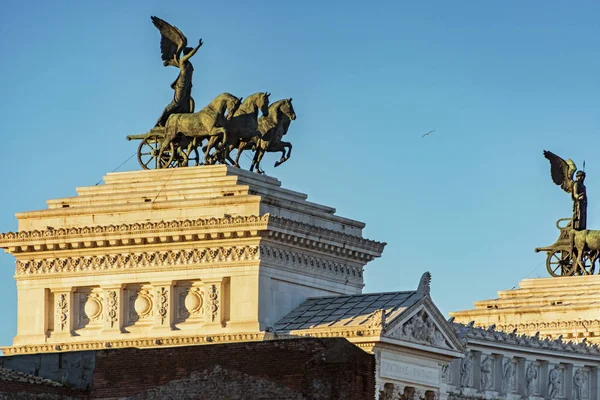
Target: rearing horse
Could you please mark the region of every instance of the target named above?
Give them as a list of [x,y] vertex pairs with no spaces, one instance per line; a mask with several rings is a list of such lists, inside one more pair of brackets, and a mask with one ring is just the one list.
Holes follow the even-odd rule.
[[[260,169],[260,163],[265,153],[268,152],[282,151],[281,159],[275,163],[275,167],[286,161],[291,154],[291,144],[281,141],[282,137],[287,133],[291,121],[296,119],[296,115],[292,103],[292,98],[277,101],[269,107],[269,116],[259,118],[259,130],[263,136],[252,139],[257,143],[254,147],[256,150],[250,170],[251,172],[256,167],[257,172],[261,174],[265,172]],[[286,157],[285,148],[289,146],[289,151]]]
[[253,137],[258,137],[262,135],[258,128],[258,111],[260,110],[264,118],[269,115],[269,97],[270,93],[266,92],[259,92],[247,97],[239,107],[233,116],[226,125],[227,127],[228,138],[226,142],[224,139],[225,147],[225,156],[227,160],[235,166],[239,168],[239,164],[231,159],[230,152],[234,149],[238,147],[241,141],[248,141]]
[[172,114],[168,119],[165,125],[165,135],[159,153],[159,160],[164,150],[175,137],[179,134],[189,137],[210,138],[209,142],[206,148],[204,156],[206,160],[217,139],[222,136],[222,142],[226,144],[227,136],[227,121],[231,119],[240,106],[242,100],[228,93],[223,93],[215,98],[212,102],[197,113],[192,113]]

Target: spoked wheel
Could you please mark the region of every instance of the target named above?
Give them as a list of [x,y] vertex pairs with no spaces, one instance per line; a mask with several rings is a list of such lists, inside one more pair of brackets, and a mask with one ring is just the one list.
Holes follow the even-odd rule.
[[163,139],[155,135],[151,135],[142,140],[138,148],[138,160],[143,169],[159,169],[172,167],[175,153],[175,149],[172,141],[169,145],[163,152],[160,158],[158,157],[161,144]]
[[573,260],[570,252],[562,250],[555,250],[548,253],[546,263],[547,269],[550,274],[555,277],[560,276],[568,276],[573,275],[574,270],[573,265]]

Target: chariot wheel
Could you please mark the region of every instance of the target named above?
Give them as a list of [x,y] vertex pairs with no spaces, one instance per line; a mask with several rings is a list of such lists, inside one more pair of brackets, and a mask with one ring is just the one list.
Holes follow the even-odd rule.
[[550,274],[555,277],[562,276],[569,276],[573,275],[574,271],[573,264],[573,260],[570,252],[563,250],[555,250],[548,252],[546,263],[547,269]]
[[151,135],[142,140],[138,148],[138,153],[137,155],[139,164],[141,165],[143,169],[160,169],[174,166],[175,149],[172,141],[169,145],[163,152],[160,158],[158,156],[162,141],[162,137]]

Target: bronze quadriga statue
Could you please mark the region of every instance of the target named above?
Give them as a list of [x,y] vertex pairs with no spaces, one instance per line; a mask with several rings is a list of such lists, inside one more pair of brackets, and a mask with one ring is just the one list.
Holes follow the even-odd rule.
[[556,225],[560,232],[558,240],[550,246],[535,249],[536,253],[544,250],[547,254],[546,266],[549,273],[553,276],[566,276],[595,274],[595,264],[600,255],[600,230],[587,230],[587,192],[584,184],[585,172],[577,170],[575,163],[571,159],[565,160],[548,151],[544,151],[544,155],[551,163],[551,175],[554,182],[571,195],[573,202],[573,218],[558,219]]
[[[224,93],[218,96],[208,105],[198,112],[194,113],[195,103],[191,95],[193,68],[190,59],[203,44],[201,39],[195,48],[187,47],[187,39],[178,28],[157,17],[151,17],[153,23],[161,33],[160,49],[164,66],[176,66],[180,72],[171,87],[174,91],[173,100],[166,107],[153,128],[145,134],[127,136],[128,140],[141,140],[137,154],[140,165],[145,169],[151,169],[192,166],[202,164],[227,163],[239,167],[239,157],[244,150],[251,150],[255,152],[250,169],[262,173],[260,163],[265,152],[281,152],[282,156],[275,167],[286,161],[291,155],[292,144],[281,140],[288,130],[291,121],[296,118],[290,99],[279,100],[269,107],[269,92],[261,92],[248,96],[244,101],[228,93]],[[230,152],[237,149],[236,161],[232,160]],[[203,153],[202,160],[200,156],[200,148]],[[259,111],[262,115],[259,119]]]

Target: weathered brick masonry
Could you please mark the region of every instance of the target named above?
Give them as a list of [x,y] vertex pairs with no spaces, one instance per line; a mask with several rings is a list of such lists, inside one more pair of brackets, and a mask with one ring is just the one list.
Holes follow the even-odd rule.
[[[302,338],[295,339],[168,348],[103,350],[95,353],[92,388],[83,395],[81,391],[74,391],[70,396],[80,398],[100,398],[159,399],[166,398],[189,399],[269,399],[292,400],[308,399],[371,400],[375,397],[375,361],[373,356],[361,350],[344,339],[337,338],[325,339]],[[0,381],[0,397],[3,391]]]

